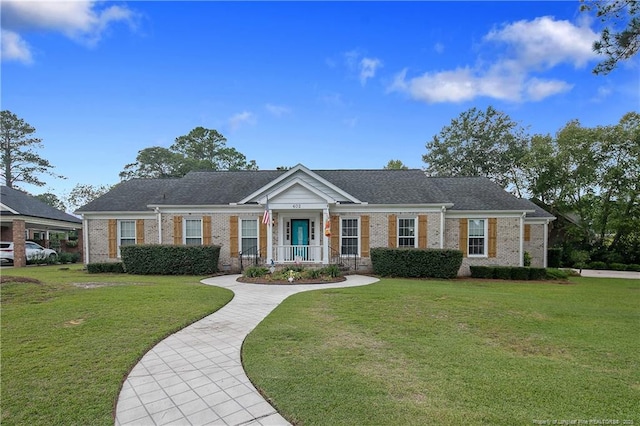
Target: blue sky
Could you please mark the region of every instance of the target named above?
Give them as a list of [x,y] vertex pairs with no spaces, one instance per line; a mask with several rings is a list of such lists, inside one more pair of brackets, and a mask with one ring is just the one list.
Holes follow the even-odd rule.
[[51,192],[64,197],[76,184],[109,185],[117,183],[125,165],[134,161],[139,150],[154,146],[170,147],[175,138],[198,126],[216,129],[227,138],[227,142],[264,170],[301,163],[312,169],[382,168],[393,158],[413,168],[422,168],[425,144],[465,110],[493,106],[527,128],[529,133],[554,133],[575,118],[586,126],[610,125],[640,106],[638,59],[629,60],[605,77],[590,72],[599,59],[590,49],[601,26],[593,17],[579,11],[579,1],[419,2],[106,2],[76,1],[64,3],[2,0],[2,109],[10,110],[36,128],[45,146],[41,153],[66,180],[42,176],[49,183],[43,188],[22,185],[33,194]]

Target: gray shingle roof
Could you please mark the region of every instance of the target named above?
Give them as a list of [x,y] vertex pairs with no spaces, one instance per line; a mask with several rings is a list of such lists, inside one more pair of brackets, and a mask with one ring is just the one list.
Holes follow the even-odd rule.
[[[488,179],[481,177],[426,177],[422,169],[407,170],[316,170],[312,172],[361,201],[371,204],[453,204],[452,210],[489,210],[512,211],[535,210],[530,216],[553,217],[529,201],[516,198]],[[255,171],[216,171],[192,172],[179,179],[136,179],[120,183],[108,193],[79,209],[78,212],[119,211],[148,211],[148,205],[226,205],[237,202],[264,187],[287,172],[279,170]]]
[[[0,192],[2,204],[15,211],[20,215],[25,216],[76,223],[82,223],[81,219],[57,209],[24,192],[5,186],[1,186]],[[4,211],[2,215],[12,215],[12,213]]]

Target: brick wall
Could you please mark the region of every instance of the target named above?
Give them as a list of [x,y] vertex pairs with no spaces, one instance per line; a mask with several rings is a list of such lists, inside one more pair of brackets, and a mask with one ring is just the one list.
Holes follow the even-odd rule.
[[544,267],[544,261],[546,254],[544,248],[544,240],[545,226],[541,224],[530,224],[530,240],[524,242],[524,250],[530,254],[532,258],[530,267]]

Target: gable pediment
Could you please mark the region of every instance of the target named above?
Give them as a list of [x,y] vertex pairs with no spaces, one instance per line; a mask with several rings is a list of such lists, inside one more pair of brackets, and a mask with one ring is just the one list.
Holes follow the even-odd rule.
[[297,203],[313,204],[322,203],[330,204],[345,203],[361,203],[361,201],[312,172],[302,165],[298,165],[285,174],[252,194],[239,202],[238,204],[256,202],[265,205],[268,197],[270,203],[286,204]]

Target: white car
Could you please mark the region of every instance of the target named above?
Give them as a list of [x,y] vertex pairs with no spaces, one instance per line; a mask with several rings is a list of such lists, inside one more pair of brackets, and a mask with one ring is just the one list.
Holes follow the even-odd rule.
[[[26,241],[25,244],[26,256],[27,260],[48,259],[53,259],[57,258],[57,253],[55,250],[47,249],[32,241]],[[4,264],[13,263],[14,259],[14,246],[13,242],[2,241],[0,244],[0,263]]]

